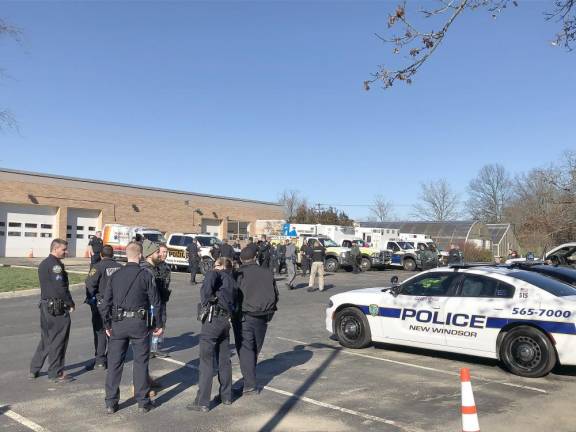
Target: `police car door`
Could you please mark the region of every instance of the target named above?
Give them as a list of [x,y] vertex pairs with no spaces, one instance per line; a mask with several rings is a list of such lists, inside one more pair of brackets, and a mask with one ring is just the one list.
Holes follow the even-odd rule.
[[445,345],[444,328],[444,311],[446,303],[454,293],[456,286],[454,282],[457,276],[456,272],[430,272],[415,277],[403,283],[400,287],[400,291],[395,300],[395,305],[400,308],[399,319],[393,320],[395,326],[386,332],[391,339],[397,339],[429,345]]
[[398,246],[396,242],[391,241],[387,243],[387,249],[391,250],[391,265],[400,266],[402,265],[402,257],[400,253],[401,251],[400,247]]
[[496,342],[500,329],[491,324],[508,316],[513,307],[517,303],[514,299],[515,295],[515,287],[495,277],[471,273],[462,273],[458,283],[458,287],[455,296],[449,299],[446,305],[446,340],[447,346],[469,350],[473,350],[485,352],[495,352]]

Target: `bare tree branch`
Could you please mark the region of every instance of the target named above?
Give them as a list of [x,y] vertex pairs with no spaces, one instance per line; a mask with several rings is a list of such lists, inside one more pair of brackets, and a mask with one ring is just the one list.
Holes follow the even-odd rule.
[[392,206],[392,202],[388,201],[381,195],[377,195],[374,199],[374,203],[369,209],[371,214],[375,219],[375,220],[379,222],[383,222],[387,221],[391,214]]
[[435,221],[446,221],[456,219],[459,215],[459,199],[456,193],[454,193],[448,183],[444,178],[436,181],[432,181],[428,184],[422,183],[421,186],[420,203],[415,205],[413,209],[413,216],[417,219]]
[[[18,42],[21,42],[22,33],[20,29],[12,25],[1,19],[0,20],[0,37],[8,37]],[[18,124],[14,116],[9,110],[0,108],[0,131],[9,130],[9,129],[16,130],[18,129]],[[6,77],[4,69],[0,69],[0,78]]]
[[471,180],[468,188],[469,196],[467,203],[468,210],[473,219],[479,220],[488,223],[498,223],[503,221],[504,217],[504,209],[512,193],[512,183],[508,174],[503,166],[498,164],[493,164],[482,167],[476,178]]

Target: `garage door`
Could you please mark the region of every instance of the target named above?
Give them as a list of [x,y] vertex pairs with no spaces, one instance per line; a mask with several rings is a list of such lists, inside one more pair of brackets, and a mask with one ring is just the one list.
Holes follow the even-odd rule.
[[44,257],[48,255],[50,246],[55,230],[57,208],[52,207],[17,205],[0,203],[0,256],[11,257],[22,257],[30,255],[31,252],[34,257]]
[[202,227],[202,233],[209,234],[213,236],[219,237],[220,227],[220,220],[214,219],[203,219],[201,229]]
[[90,238],[100,227],[98,226],[99,222],[100,211],[98,210],[69,208],[67,215],[67,239],[69,243],[68,254],[71,257],[81,257],[85,256]]

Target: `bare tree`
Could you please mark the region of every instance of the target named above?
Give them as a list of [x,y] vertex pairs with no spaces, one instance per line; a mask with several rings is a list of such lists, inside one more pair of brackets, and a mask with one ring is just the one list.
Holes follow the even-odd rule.
[[299,207],[306,206],[306,199],[301,197],[300,192],[296,190],[284,190],[279,196],[278,201],[284,208],[285,217],[288,222],[295,217],[297,213]]
[[[10,129],[17,129],[17,123],[14,116],[8,109],[4,108],[0,108],[0,131]],[[12,25],[1,19],[0,20],[0,38],[4,37],[8,37],[13,39],[19,42],[21,39],[21,31],[16,27]],[[0,79],[5,75],[4,70],[0,68]]]
[[393,206],[391,202],[386,200],[382,195],[376,195],[373,204],[370,208],[370,212],[376,222],[385,222],[390,217]]
[[504,210],[512,193],[512,182],[508,174],[503,166],[499,164],[489,164],[481,168],[477,176],[470,181],[468,189],[469,197],[467,204],[467,209],[473,219],[488,223],[498,223],[504,221]]
[[434,221],[444,221],[456,219],[459,215],[459,200],[458,196],[452,189],[445,178],[440,180],[432,181],[428,183],[421,183],[421,192],[419,197],[420,203],[415,205],[413,209],[413,217],[420,219]]
[[[495,19],[504,10],[511,6],[518,6],[518,2],[514,0],[434,0],[432,8],[419,10],[420,15],[429,21],[427,28],[436,27],[436,30],[422,31],[417,23],[416,13],[410,16],[405,2],[398,5],[395,10],[388,18],[388,29],[391,34],[387,36],[375,35],[383,41],[392,46],[392,53],[400,57],[410,59],[400,67],[392,67],[385,65],[380,65],[372,77],[364,82],[364,88],[368,91],[373,83],[380,83],[384,89],[391,87],[397,79],[408,84],[412,83],[413,78],[422,65],[426,62],[443,41],[453,23],[465,12],[480,9],[487,9]],[[545,14],[547,20],[555,20],[560,22],[561,28],[551,44],[561,46],[571,51],[576,40],[576,14],[574,13],[576,0],[552,0],[552,9]]]

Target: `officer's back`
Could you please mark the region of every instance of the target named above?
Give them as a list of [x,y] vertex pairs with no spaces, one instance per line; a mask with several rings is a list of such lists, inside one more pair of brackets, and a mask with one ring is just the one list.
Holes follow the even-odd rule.
[[278,294],[273,274],[268,268],[258,266],[254,261],[249,263],[242,265],[238,271],[237,278],[238,284],[242,297],[242,312],[252,315],[260,315],[275,311],[278,298]]
[[120,268],[123,266],[113,259],[113,250],[111,246],[105,245],[102,249],[101,255],[102,259],[92,266],[86,280],[86,296],[89,303],[96,297],[103,298],[108,281],[111,275]]

